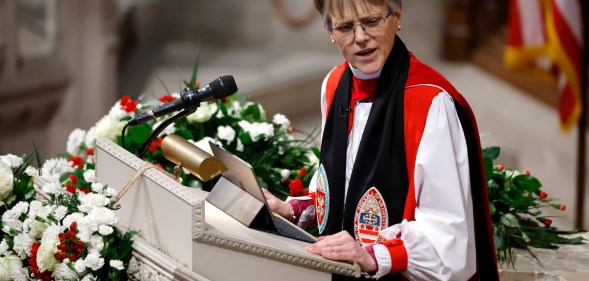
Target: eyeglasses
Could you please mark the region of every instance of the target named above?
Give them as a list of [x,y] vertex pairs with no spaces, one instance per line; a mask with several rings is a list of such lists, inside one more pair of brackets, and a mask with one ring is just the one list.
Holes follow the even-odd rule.
[[362,19],[359,23],[355,24],[351,23],[345,23],[339,24],[331,28],[331,32],[335,33],[335,35],[343,37],[351,36],[355,31],[357,26],[361,26],[365,33],[373,34],[378,31],[381,27],[381,23],[387,21],[385,20],[393,14],[393,10],[389,7],[388,13],[384,16],[372,16]]

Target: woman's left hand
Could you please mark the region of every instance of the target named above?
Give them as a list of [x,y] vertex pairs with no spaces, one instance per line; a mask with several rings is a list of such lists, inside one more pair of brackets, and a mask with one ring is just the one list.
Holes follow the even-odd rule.
[[377,264],[367,250],[366,250],[356,242],[354,238],[346,231],[342,231],[333,235],[319,237],[318,242],[311,245],[306,248],[308,252],[319,255],[327,259],[354,263],[354,262],[358,263],[362,271],[372,273],[377,271]]

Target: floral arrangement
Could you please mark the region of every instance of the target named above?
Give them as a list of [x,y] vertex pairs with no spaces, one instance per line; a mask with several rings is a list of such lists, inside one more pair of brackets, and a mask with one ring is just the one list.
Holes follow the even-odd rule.
[[[1,216],[0,247],[0,280],[126,280],[125,266],[130,258],[133,230],[120,235],[113,226],[119,221],[113,211],[119,207],[114,199],[117,193],[114,189],[96,182],[93,165],[82,163],[82,159],[78,157],[69,159],[59,158],[46,160],[40,171],[30,165],[30,158],[10,155],[0,156],[0,212]],[[44,184],[36,191],[33,181],[34,177]]]
[[[315,135],[296,131],[287,117],[281,114],[274,115],[271,120],[267,118],[265,110],[260,104],[246,101],[244,97],[237,95],[220,100],[203,102],[195,112],[166,127],[157,138],[151,142],[143,159],[171,173],[174,171],[174,164],[163,157],[160,147],[165,136],[174,134],[180,136],[204,150],[212,154],[207,141],[213,140],[253,166],[261,186],[268,189],[279,198],[284,199],[288,196],[299,196],[307,194],[306,188],[318,164],[318,150],[310,145]],[[76,129],[70,134],[67,144],[67,157],[76,156],[88,163],[93,163],[94,144],[97,138],[106,137],[116,142],[131,152],[136,153],[143,143],[162,122],[165,118],[130,127],[123,137],[122,130],[126,122],[142,111],[173,100],[180,97],[176,92],[153,100],[141,102],[126,96],[116,102],[107,115],[88,130]],[[210,188],[212,183],[202,183],[186,170],[181,176],[183,185]],[[201,86],[196,81],[195,88]]]
[[[549,207],[562,211],[566,211],[566,205],[557,202],[549,198],[547,193],[541,190],[542,185],[538,179],[530,174],[527,170],[523,172],[507,169],[502,164],[494,165],[492,160],[496,160],[500,153],[500,148],[496,147],[483,148],[483,156],[488,184],[488,190],[490,205],[490,211],[492,219],[498,262],[503,263],[510,263],[514,266],[512,251],[513,248],[525,249],[532,256],[538,260],[529,247],[557,249],[559,244],[583,244],[584,237],[570,237],[570,235],[584,230],[562,231],[552,226],[552,218],[542,215],[541,208]],[[569,237],[563,237],[569,233]]]

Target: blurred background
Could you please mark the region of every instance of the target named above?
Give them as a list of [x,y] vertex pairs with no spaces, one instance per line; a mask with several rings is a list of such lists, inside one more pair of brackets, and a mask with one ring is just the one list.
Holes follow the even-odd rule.
[[[239,88],[239,93],[262,104],[270,117],[275,113],[284,113],[298,129],[310,131],[320,126],[319,98],[321,82],[330,69],[343,61],[336,46],[331,43],[311,0],[251,0],[247,1],[155,0],[0,0],[0,154],[23,154],[33,152],[33,141],[44,159],[65,151],[68,134],[75,128],[89,129],[124,95],[146,99],[182,91],[182,80],[189,80],[196,55],[200,52],[198,79],[203,85],[222,75],[233,75]],[[527,170],[540,179],[546,192],[569,207],[565,213],[546,210],[562,218],[553,220],[556,227],[574,228],[577,219],[589,209],[577,206],[577,196],[589,197],[577,191],[578,128],[565,134],[560,131],[556,83],[504,68],[501,57],[506,44],[508,0],[423,0],[405,2],[403,7],[402,30],[399,35],[418,58],[440,71],[469,101],[477,118],[483,146],[501,146],[502,152],[498,162],[512,169]],[[585,215],[581,222],[586,228],[589,224],[589,217]]]

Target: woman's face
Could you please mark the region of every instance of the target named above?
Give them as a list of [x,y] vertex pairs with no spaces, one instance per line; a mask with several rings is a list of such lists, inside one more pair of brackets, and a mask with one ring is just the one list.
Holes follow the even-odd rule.
[[331,23],[331,31],[330,35],[337,44],[344,58],[355,68],[367,74],[371,74],[375,73],[381,69],[386,61],[394,43],[394,39],[400,20],[401,14],[401,10],[392,11],[385,2],[381,5],[373,5],[369,4],[361,5],[356,5],[356,15],[352,8],[346,6],[340,15],[330,15]]

